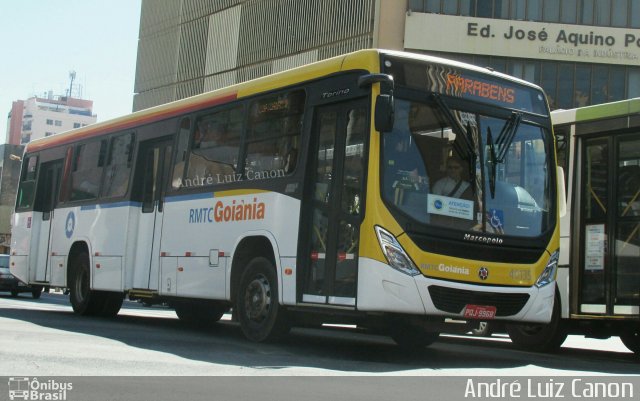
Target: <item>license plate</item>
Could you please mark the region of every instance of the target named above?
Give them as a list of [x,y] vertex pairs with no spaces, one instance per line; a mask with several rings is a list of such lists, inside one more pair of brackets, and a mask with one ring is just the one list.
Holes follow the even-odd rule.
[[464,315],[465,318],[474,319],[482,319],[480,320],[494,319],[496,311],[496,307],[492,306],[474,305],[469,304],[465,306]]

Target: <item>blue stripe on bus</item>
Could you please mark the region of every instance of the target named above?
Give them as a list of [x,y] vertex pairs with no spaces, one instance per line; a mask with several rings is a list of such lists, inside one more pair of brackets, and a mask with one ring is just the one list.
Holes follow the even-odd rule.
[[208,192],[204,193],[199,193],[166,197],[165,200],[166,203],[183,201],[203,199],[210,199],[214,197],[212,192]]
[[132,201],[123,201],[119,202],[109,203],[104,204],[90,205],[85,205],[80,207],[80,210],[83,211],[99,209],[117,208],[122,207],[141,207],[143,203]]

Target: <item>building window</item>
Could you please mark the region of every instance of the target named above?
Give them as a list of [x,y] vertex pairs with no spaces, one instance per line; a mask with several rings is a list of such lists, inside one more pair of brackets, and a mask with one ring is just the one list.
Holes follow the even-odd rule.
[[586,106],[590,104],[590,94],[591,70],[591,66],[582,64],[578,64],[576,67],[575,76],[575,86],[574,103],[573,107],[581,107]]
[[635,70],[630,70],[629,73],[627,89],[628,91],[627,98],[631,98],[640,97],[640,68]]
[[527,0],[527,20],[534,21],[542,21],[542,0]]
[[560,19],[560,2],[556,1],[551,1],[547,0],[544,4],[544,10],[543,8],[544,21],[549,22],[558,22]]
[[47,119],[46,121],[46,125],[53,125],[53,120],[51,119]]
[[55,126],[62,126],[62,121],[60,120],[55,120]]
[[459,15],[464,16],[470,16],[474,15],[473,13],[472,0],[460,0]]
[[561,6],[561,22],[566,23],[575,24],[577,21],[577,0],[564,0],[560,2]]
[[[628,4],[628,0],[613,0],[611,9],[612,11],[611,21],[611,25],[615,27],[627,27]],[[637,4],[637,0],[635,1]]]
[[511,0],[510,18],[516,20],[524,20],[525,18],[525,5],[526,1],[524,0]]
[[440,13],[440,0],[426,0],[426,10],[427,12],[436,13]]
[[611,1],[606,1],[600,0],[595,2],[595,7],[594,14],[595,18],[594,25],[606,26],[610,24],[610,13]]
[[54,132],[45,132],[45,137],[48,137],[54,135]]
[[586,25],[592,25],[593,23],[593,7],[594,0],[582,0],[582,11],[580,21],[581,24]]
[[486,18],[491,18],[492,16],[493,0],[476,0],[476,13],[477,17]]
[[[636,16],[640,15],[640,1],[632,1],[631,4],[631,8],[629,14],[631,16]],[[635,17],[637,18],[630,18],[630,27],[633,28],[640,28],[640,18]]]
[[81,124],[79,123],[73,123],[73,127],[74,129],[76,128],[80,128],[81,126]]
[[458,12],[457,5],[457,1],[443,1],[443,7],[442,11],[444,14],[451,15],[456,15]]

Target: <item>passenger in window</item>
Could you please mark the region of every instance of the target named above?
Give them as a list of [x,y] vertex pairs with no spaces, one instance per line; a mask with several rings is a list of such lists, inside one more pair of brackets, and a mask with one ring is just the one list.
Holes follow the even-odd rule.
[[463,179],[463,165],[462,160],[454,156],[448,158],[446,165],[446,176],[440,179],[434,184],[432,193],[449,197],[462,198],[471,199],[471,187],[469,182]]

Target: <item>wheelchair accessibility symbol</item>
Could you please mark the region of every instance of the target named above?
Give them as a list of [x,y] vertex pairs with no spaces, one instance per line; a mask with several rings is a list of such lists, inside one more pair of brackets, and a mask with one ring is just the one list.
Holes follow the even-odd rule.
[[66,219],[65,229],[65,233],[67,238],[71,238],[73,234],[75,227],[75,216],[73,212],[74,211],[70,211]]
[[504,228],[503,223],[504,225],[504,214],[502,210],[490,209],[488,212],[488,221],[490,226],[498,233],[502,233]]

